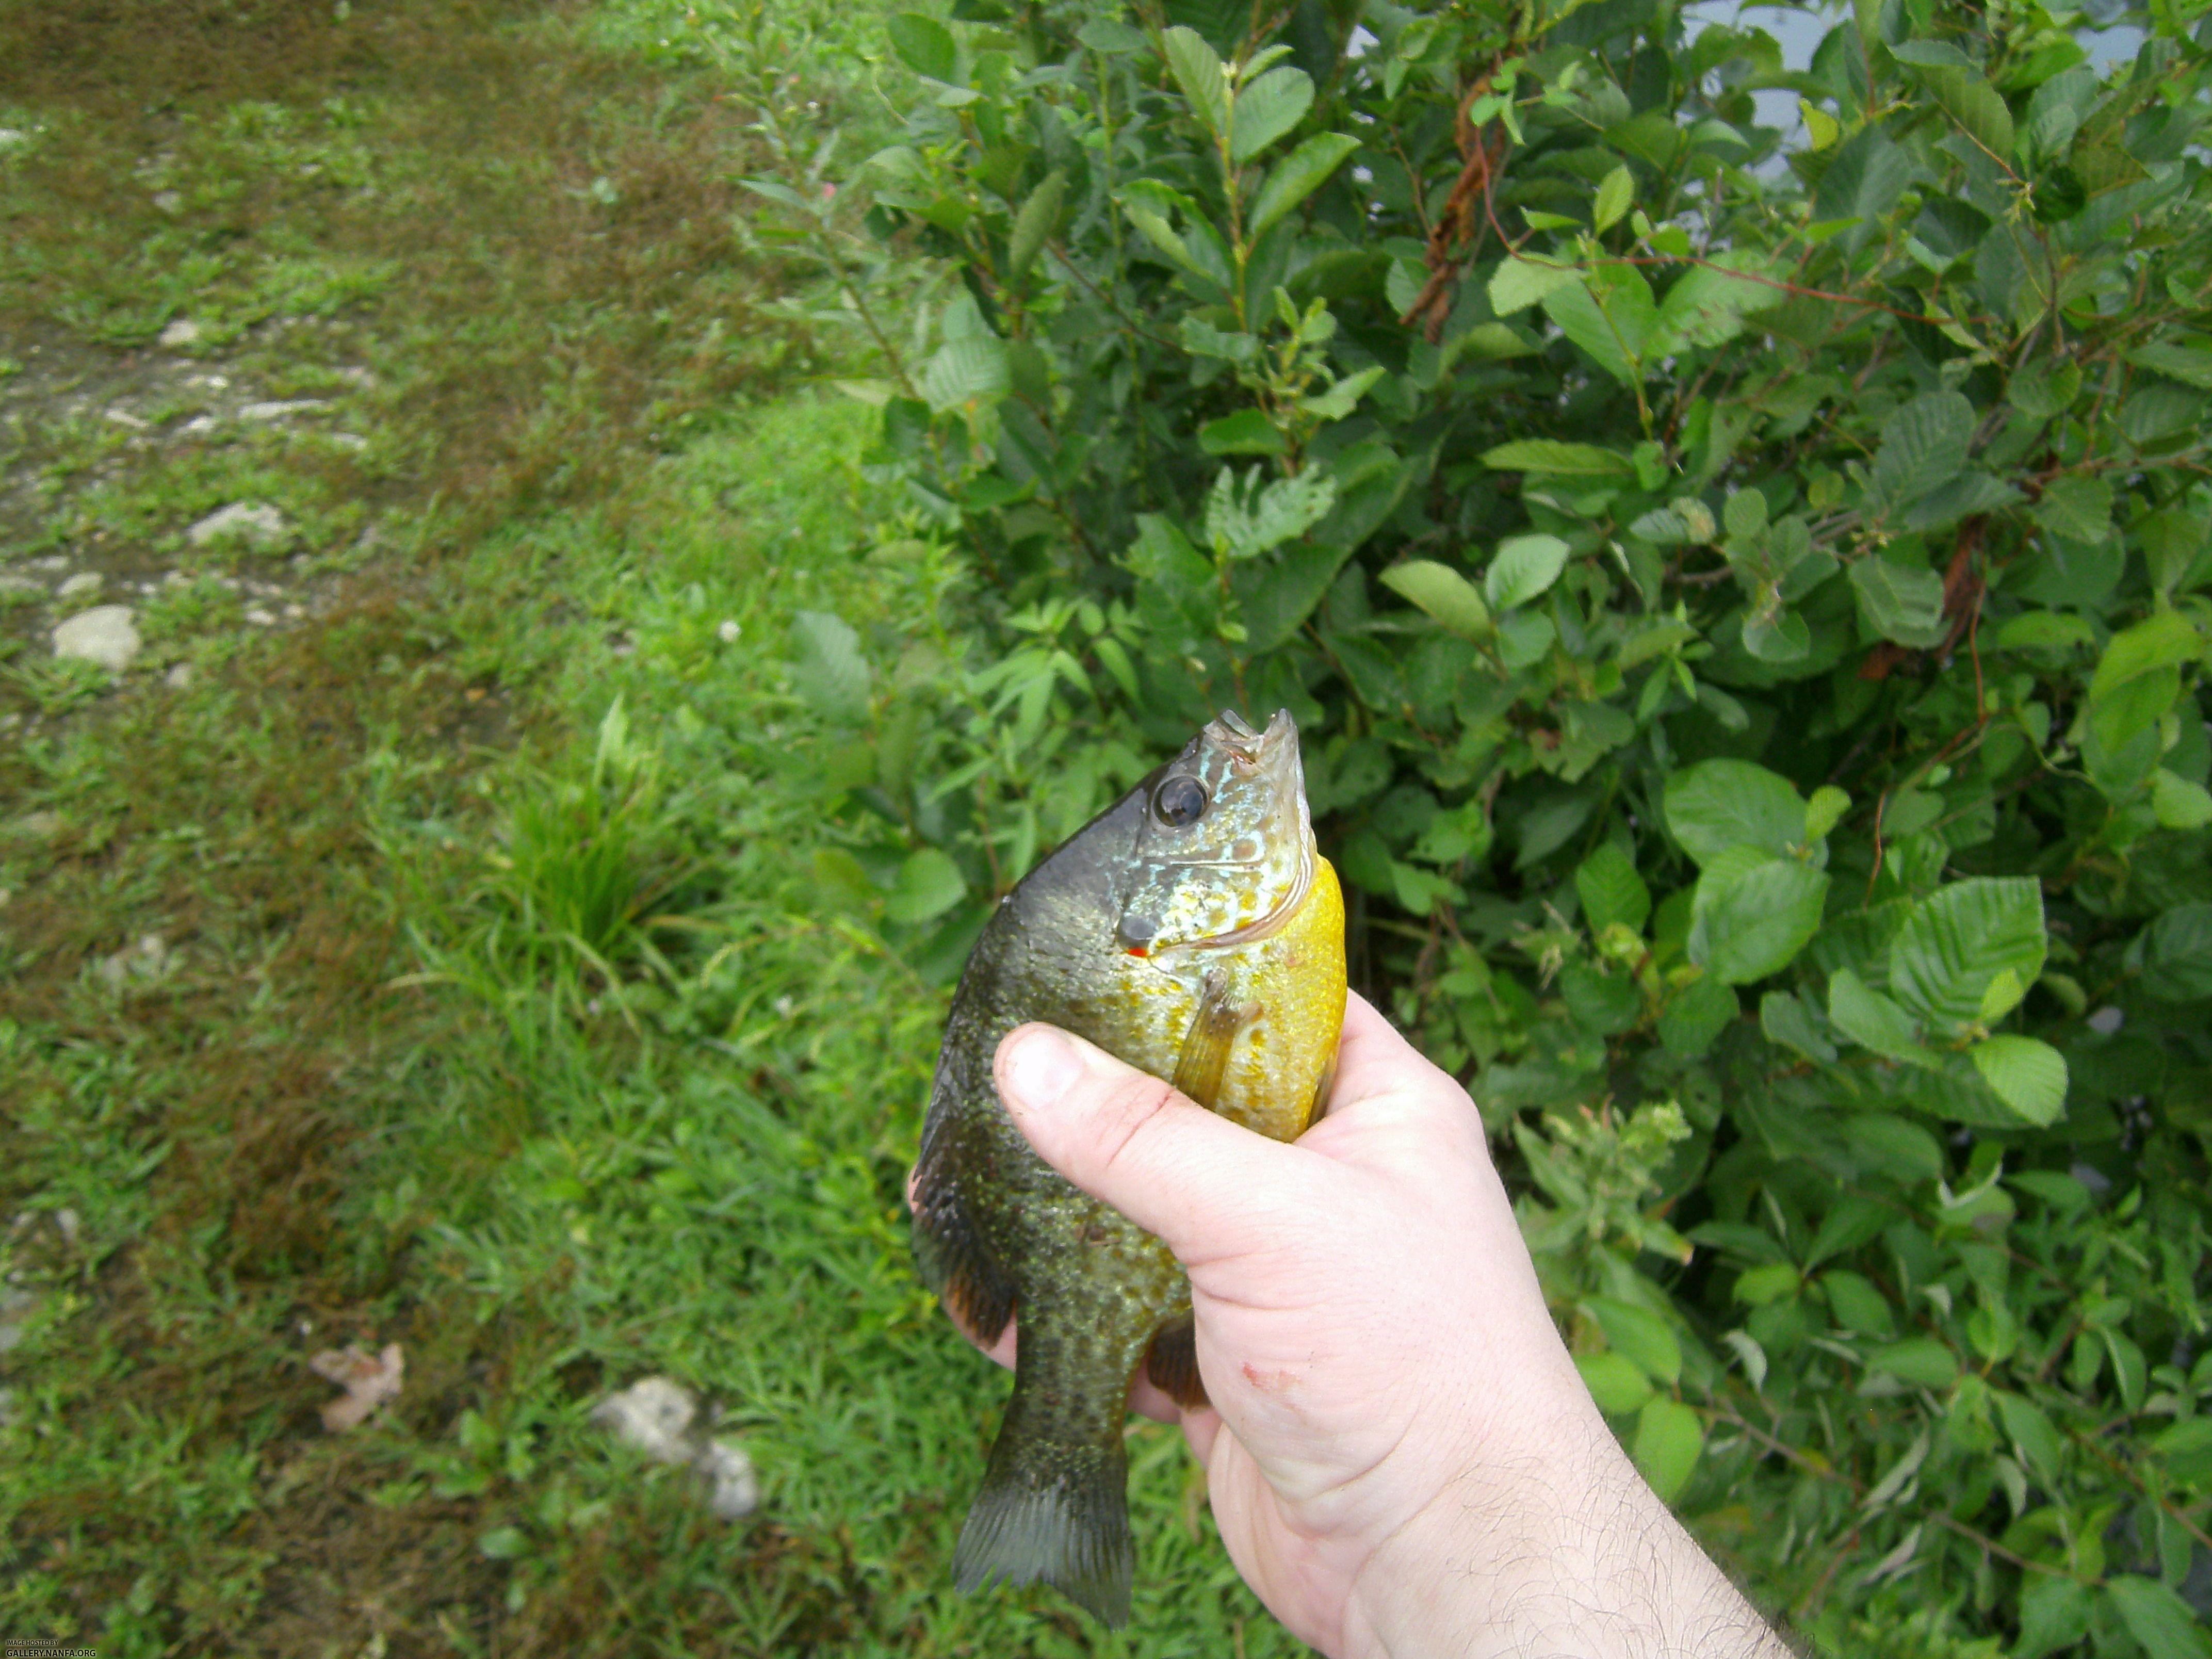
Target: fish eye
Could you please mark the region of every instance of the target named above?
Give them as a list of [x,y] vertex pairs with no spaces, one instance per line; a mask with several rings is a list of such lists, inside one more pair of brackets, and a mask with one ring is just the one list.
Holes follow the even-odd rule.
[[1168,828],[1185,828],[1202,817],[1210,803],[1204,786],[1194,778],[1186,775],[1170,776],[1159,786],[1153,799],[1153,810],[1159,821]]

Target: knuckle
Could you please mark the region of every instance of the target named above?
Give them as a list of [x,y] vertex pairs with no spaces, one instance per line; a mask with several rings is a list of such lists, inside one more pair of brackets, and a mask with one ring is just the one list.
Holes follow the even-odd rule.
[[1109,1176],[1127,1161],[1129,1154],[1176,1098],[1172,1086],[1161,1080],[1139,1073],[1118,1079],[1112,1087],[1098,1118],[1101,1127],[1098,1169],[1102,1176]]

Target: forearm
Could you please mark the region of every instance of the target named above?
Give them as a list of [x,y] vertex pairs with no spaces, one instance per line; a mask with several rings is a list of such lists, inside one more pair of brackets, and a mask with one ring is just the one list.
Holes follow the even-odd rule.
[[1343,1659],[1790,1659],[1790,1651],[1673,1517],[1601,1425],[1595,1437],[1579,1435],[1513,1469],[1464,1479],[1374,1559],[1347,1606]]

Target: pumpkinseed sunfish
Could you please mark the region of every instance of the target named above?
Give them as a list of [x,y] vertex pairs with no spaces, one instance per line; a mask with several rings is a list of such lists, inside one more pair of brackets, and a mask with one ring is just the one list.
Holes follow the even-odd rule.
[[992,1064],[1000,1037],[1023,1022],[1043,1020],[1079,1035],[1224,1116],[1279,1139],[1292,1139],[1310,1124],[1333,1073],[1346,1000],[1342,895],[1311,834],[1295,721],[1283,710],[1261,732],[1224,712],[1176,757],[1066,842],[1007,894],[974,947],[954,999],[933,1080],[914,1184],[915,1248],[920,1275],[987,1345],[1019,1313],[1015,1388],[954,1556],[959,1587],[1048,1581],[1110,1626],[1127,1621],[1134,1553],[1127,1513],[1123,1428],[1136,1366],[1184,1404],[1201,1403],[1188,1279],[1164,1245],[1064,1180],[1035,1154],[997,1097]]

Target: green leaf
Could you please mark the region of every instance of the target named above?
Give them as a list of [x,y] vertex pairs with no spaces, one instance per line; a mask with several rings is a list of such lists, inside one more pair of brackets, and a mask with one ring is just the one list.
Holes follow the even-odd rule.
[[1502,542],[1485,578],[1486,592],[1493,610],[1509,610],[1540,596],[1559,580],[1570,551],[1566,543],[1553,535],[1534,534],[1510,538]]
[[1484,465],[1492,469],[1518,471],[1561,477],[1634,477],[1634,465],[1627,457],[1593,446],[1547,440],[1519,440],[1493,447],[1481,456]]
[[1609,1347],[1629,1359],[1656,1383],[1671,1388],[1680,1381],[1682,1358],[1678,1340],[1672,1328],[1661,1316],[1638,1305],[1613,1298],[1595,1297],[1584,1305],[1605,1333]]
[[1303,70],[1280,65],[1266,72],[1236,92],[1231,118],[1231,149],[1232,161],[1241,167],[1291,130],[1304,118],[1314,101],[1314,82]]
[[1262,483],[1256,465],[1240,482],[1232,468],[1223,469],[1207,498],[1205,520],[1206,536],[1214,547],[1235,561],[1252,558],[1304,534],[1328,513],[1336,499],[1336,482],[1311,470],[1295,477]]
[[2162,767],[2154,773],[2152,780],[2152,801],[2154,814],[2160,828],[2186,831],[2201,829],[2212,823],[2212,792]]
[[1575,883],[1584,920],[1593,934],[1601,933],[1616,924],[1640,933],[1651,911],[1650,892],[1627,854],[1615,843],[1608,842],[1599,847],[1575,872]]
[[1644,342],[1643,334],[1623,331],[1619,319],[1601,306],[1587,282],[1577,280],[1553,289],[1542,297],[1542,308],[1571,342],[1588,355],[1602,370],[1625,385],[1632,384],[1639,376],[1635,358]]
[[1619,1353],[1608,1352],[1575,1355],[1575,1364],[1597,1406],[1607,1414],[1620,1415],[1638,1410],[1654,1396],[1654,1388],[1643,1371]]
[[1578,270],[1570,264],[1533,261],[1516,255],[1503,260],[1491,278],[1488,291],[1493,313],[1500,319],[1539,302],[1553,292],[1578,279]]
[[2014,372],[2007,387],[2007,398],[2014,407],[2033,420],[2046,420],[2069,407],[2080,391],[2082,378],[2080,365],[2069,361],[2055,364],[2044,358],[2021,366]]
[[1205,424],[1199,430],[1200,448],[1207,454],[1278,455],[1288,452],[1289,441],[1261,409],[1247,409]]
[[2154,997],[2165,1001],[2182,1002],[2212,997],[2212,903],[2191,902],[2173,907],[2158,917],[2144,933],[2136,950],[2139,951],[2144,989]]
[[2032,985],[2042,971],[2046,945],[2040,883],[2032,878],[1981,878],[1950,884],[1917,903],[1890,948],[1889,987],[1900,1005],[1938,1030],[1954,1030],[1977,1020],[1993,979],[2008,969],[2021,986]]
[[2071,1577],[2062,1576],[2039,1576],[2023,1584],[2021,1598],[2020,1635],[2017,1644],[2009,1650],[2010,1659],[2042,1659],[2054,1651],[2074,1645],[2087,1633],[2092,1592],[2090,1587]]
[[1722,255],[1737,268],[1734,270],[1717,264],[1693,267],[1676,279],[1660,304],[1650,354],[1666,356],[1687,347],[1713,348],[1724,344],[1741,332],[1746,314],[1773,306],[1788,297],[1786,289],[1772,283],[1758,281],[1737,272],[1752,264],[1744,255]]
[[926,77],[949,84],[957,81],[957,46],[950,30],[935,18],[915,13],[898,13],[887,19],[884,27],[894,52],[908,68]]
[[1705,761],[1672,775],[1666,784],[1663,802],[1668,827],[1689,856],[1703,868],[1734,848],[1752,848],[1771,855],[1785,855],[1804,837],[1808,805],[1785,778],[1753,763],[1725,758]]
[[2212,1652],[2203,1628],[2191,1605],[2177,1593],[2156,1579],[2140,1575],[2121,1573],[2106,1580],[2105,1593],[2130,1633],[2152,1659],[2206,1659]]
[[2113,498],[2112,486],[2106,479],[2083,477],[2063,477],[2051,481],[2030,514],[2043,529],[2073,541],[2094,544],[2102,541],[2111,532]]
[[1936,1057],[1918,1040],[1917,1029],[1908,1013],[1888,996],[1871,989],[1849,968],[1838,968],[1830,976],[1828,1015],[1830,1024],[1846,1037],[1880,1055],[1922,1066],[1934,1066]]
[[801,611],[793,617],[793,634],[799,652],[793,670],[794,685],[804,700],[825,719],[839,722],[854,722],[866,715],[872,672],[861,651],[858,634],[837,615]]
[[2039,1040],[2012,1035],[1996,1035],[1975,1044],[1967,1051],[1978,1071],[1993,1091],[2025,1121],[2045,1127],[2063,1115],[2068,1084],[2067,1063],[2058,1051]]
[[1957,1377],[1960,1364],[1954,1351],[1933,1338],[1917,1337],[1882,1345],[1869,1351],[1867,1358],[1869,1369],[1892,1375],[1908,1383],[1931,1389],[1944,1388]]
[[1066,192],[1066,179],[1064,171],[1055,170],[1048,174],[1029,197],[1016,216],[1009,235],[1007,276],[1017,279],[1024,274],[1059,222]]
[[1824,785],[1815,790],[1807,805],[1804,832],[1805,842],[1809,845],[1824,838],[1830,833],[1848,809],[1850,799],[1846,792],[1833,786]]
[[1629,168],[1624,165],[1614,167],[1600,184],[1592,208],[1592,228],[1601,233],[1609,228],[1624,216],[1633,202],[1634,181]]
[[1379,577],[1383,585],[1408,600],[1449,631],[1471,640],[1483,640],[1493,630],[1491,615],[1480,592],[1462,574],[1436,561],[1414,560],[1387,568]]
[[1696,887],[1688,951],[1691,960],[1726,982],[1743,985],[1778,972],[1802,951],[1819,929],[1830,878],[1793,859],[1774,858],[1741,870],[1730,860],[1721,860],[1702,875]]
[[1992,1398],[2007,1434],[2012,1438],[2029,1469],[2047,1489],[2057,1489],[2060,1481],[2061,1440],[2056,1427],[2042,1408],[2025,1397],[2002,1389],[1992,1390]]
[[1859,558],[1848,566],[1848,574],[1860,613],[1869,627],[1883,637],[1901,645],[1924,649],[1941,644],[1948,631],[1943,615],[1944,594],[1942,579],[1932,571],[1906,568],[1875,554]]
[[2172,378],[2200,390],[2212,390],[2212,350],[2171,343],[2153,343],[2136,348],[2129,354],[2129,361],[2135,365]]
[[1168,64],[1189,106],[1210,135],[1218,141],[1226,134],[1230,125],[1230,94],[1223,64],[1212,46],[1193,28],[1179,26],[1165,30],[1163,40]]
[[1297,145],[1272,169],[1254,201],[1248,219],[1248,238],[1255,240],[1310,196],[1358,146],[1358,140],[1340,133],[1327,132],[1312,136]]
[[947,339],[924,365],[917,385],[933,411],[941,413],[955,410],[989,407],[1003,400],[1012,391],[1012,380],[1005,343],[990,335],[966,335]]
[[1925,394],[1902,406],[1884,422],[1879,449],[1870,471],[1870,481],[1876,502],[1886,511],[1899,509],[1954,477],[1964,468],[1975,423],[1974,409],[1962,395],[1948,391]]
[[967,896],[966,882],[956,863],[941,849],[924,847],[911,854],[902,863],[894,889],[885,900],[884,915],[888,921],[905,926],[928,921],[952,908]]
[[1633,1460],[1661,1500],[1671,1503],[1680,1493],[1694,1469],[1704,1446],[1703,1423],[1694,1410],[1674,1398],[1655,1397],[1641,1409],[1632,1449]]
[[1932,41],[1907,41],[1892,46],[1892,55],[1913,68],[1938,103],[1974,143],[2008,170],[2015,143],[2013,118],[2001,94],[1984,79],[1979,68],[1955,46]]
[[1762,997],[1759,1010],[1761,1030],[1770,1040],[1823,1063],[1833,1062],[1838,1052],[1820,1031],[1808,1008],[1794,994],[1786,991],[1770,991]]
[[1658,1022],[1657,1033],[1668,1053],[1679,1060],[1694,1060],[1704,1054],[1725,1029],[1740,1017],[1741,1006],[1737,994],[1724,980],[1708,973],[1679,989],[1669,1001]]
[[2204,643],[2197,630],[2179,611],[2164,611],[2112,638],[2090,684],[2089,698],[2093,706],[2106,701],[2124,687],[2145,676],[2197,659],[2203,653]]

